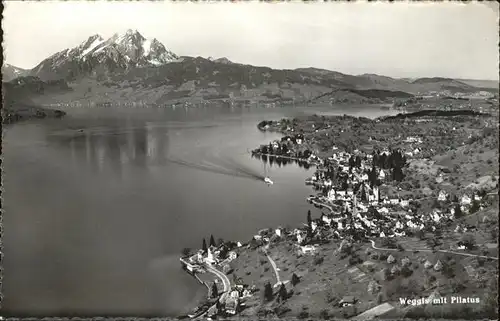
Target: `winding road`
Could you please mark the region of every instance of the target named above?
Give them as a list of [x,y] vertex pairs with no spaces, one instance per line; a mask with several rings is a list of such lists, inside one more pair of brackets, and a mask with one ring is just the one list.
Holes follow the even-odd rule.
[[223,292],[228,292],[230,289],[230,281],[228,277],[222,272],[218,270],[214,267],[212,265],[206,264],[205,266],[208,272],[215,274],[223,283]]
[[[434,250],[437,252],[453,254],[466,256],[473,257],[477,257],[489,259],[498,260],[498,257],[485,256],[466,253],[457,252],[446,250]],[[375,246],[375,242],[372,240],[370,240],[372,248],[376,250],[391,251],[400,251],[399,249],[381,248]],[[415,251],[426,252],[433,252],[433,250],[425,249],[404,249],[403,251],[411,252]]]
[[[218,278],[222,280],[223,284],[223,292],[218,301],[221,302],[225,302],[225,300],[227,296],[230,289],[230,281],[228,277],[222,272],[218,270],[210,264],[206,264],[204,265],[208,272],[215,274]],[[217,303],[215,303],[208,309],[202,313],[198,315],[192,317],[192,319],[197,319],[205,317],[210,309],[211,308],[217,305]]]
[[281,282],[277,266],[273,259],[268,255],[267,251],[265,252],[267,259],[268,259],[270,263],[273,268],[276,278],[276,284],[280,284]]
[[324,203],[316,201],[317,200],[311,200],[311,203],[318,206],[326,208],[332,213],[333,213],[333,208],[330,206]]

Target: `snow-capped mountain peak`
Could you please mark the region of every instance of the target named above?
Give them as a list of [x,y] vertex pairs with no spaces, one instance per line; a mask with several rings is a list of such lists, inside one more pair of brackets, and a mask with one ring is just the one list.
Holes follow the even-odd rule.
[[90,37],[85,43],[81,45],[81,52],[79,56],[81,58],[85,56],[105,41],[101,36],[96,34],[96,35]]
[[63,77],[68,77],[72,78],[77,75],[84,73],[88,73],[95,74],[97,70],[105,73],[125,70],[130,68],[137,67],[157,66],[178,60],[178,56],[167,50],[163,44],[156,39],[147,39],[136,30],[129,29],[125,32],[117,33],[108,39],[105,39],[97,34],[93,35],[76,47],[64,50],[57,53],[46,59],[32,70],[31,74],[43,78],[45,74],[50,78],[55,74],[59,74],[58,78]]
[[129,29],[124,33],[115,33],[110,39],[111,42],[118,44],[123,44],[130,43],[137,44],[142,42],[146,39],[136,30]]

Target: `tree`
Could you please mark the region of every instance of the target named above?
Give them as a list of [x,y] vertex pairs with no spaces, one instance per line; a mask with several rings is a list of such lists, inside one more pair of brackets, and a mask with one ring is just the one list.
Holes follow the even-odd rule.
[[320,318],[326,320],[328,320],[330,318],[329,313],[327,309],[322,309],[320,312]]
[[268,302],[272,301],[273,297],[273,292],[272,287],[269,281],[265,284],[264,291],[264,300]]
[[468,233],[462,236],[461,243],[468,249],[473,249],[475,246],[475,242],[474,237],[472,234]]
[[202,248],[203,252],[206,253],[207,251],[207,246],[206,241],[203,237]]
[[184,248],[183,247],[182,252],[183,257],[186,257],[190,255],[191,253],[191,249],[189,248]]
[[312,211],[308,210],[307,221],[307,232],[310,236],[312,233],[312,223],[311,212]]
[[454,215],[457,219],[462,217],[463,215],[461,208],[459,204],[456,204],[455,209]]
[[293,272],[291,279],[291,284],[294,286],[300,282],[300,278],[294,273]]
[[278,301],[281,302],[285,301],[287,298],[287,291],[285,286],[282,282],[278,293]]
[[214,298],[218,297],[218,291],[216,283],[214,283],[216,282],[212,283],[211,294],[213,299]]
[[215,247],[216,245],[213,235],[211,235],[210,238],[209,244],[212,248],[212,246]]
[[365,202],[366,200],[367,202],[367,198],[366,191],[364,185],[362,185],[361,190],[361,201]]
[[471,203],[470,211],[469,209],[470,214],[474,214],[475,213],[480,209],[480,205],[478,201],[477,200],[473,200],[472,205]]
[[223,245],[220,251],[219,256],[222,259],[226,259],[229,251],[228,247],[224,245],[224,247]]

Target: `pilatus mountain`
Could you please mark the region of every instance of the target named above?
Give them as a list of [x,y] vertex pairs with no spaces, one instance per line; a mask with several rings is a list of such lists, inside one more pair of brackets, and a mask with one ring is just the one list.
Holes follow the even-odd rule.
[[63,78],[69,80],[76,80],[84,76],[94,76],[105,75],[109,73],[121,72],[135,67],[158,66],[179,59],[176,55],[169,51],[156,39],[146,39],[137,31],[129,30],[123,34],[115,34],[111,38],[105,39],[97,34],[92,36],[75,48],[66,49],[56,53],[43,61],[30,71],[30,75],[38,77],[43,80],[49,80]]
[[[38,104],[122,104],[138,102],[146,104],[192,104],[226,100],[244,104],[253,102],[276,103],[300,103],[304,102],[331,103],[379,103],[392,102],[396,99],[407,99],[417,94],[442,92],[446,94],[486,92],[498,92],[498,83],[477,82],[446,78],[397,79],[373,74],[349,75],[334,71],[315,68],[302,68],[290,70],[280,70],[234,62],[227,58],[211,58],[178,56],[156,39],[148,39],[135,30],[129,30],[106,39],[98,35],[93,35],[76,47],[63,50],[45,59],[31,70],[24,70],[7,65],[3,67],[4,81],[11,81],[14,77],[29,77],[21,82],[30,88],[23,88],[18,78],[16,84],[9,86]],[[18,70],[10,72],[4,70]]]

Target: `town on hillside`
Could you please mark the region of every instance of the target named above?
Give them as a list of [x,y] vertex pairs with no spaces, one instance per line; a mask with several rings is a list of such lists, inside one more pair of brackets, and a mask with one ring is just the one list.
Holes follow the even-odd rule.
[[[308,210],[303,226],[266,228],[261,230],[247,242],[215,242],[212,237],[208,248],[204,239],[202,249],[195,253],[186,252],[181,260],[185,268],[195,275],[212,275],[207,284],[211,296],[205,308],[190,316],[276,316],[360,318],[385,317],[408,317],[413,318],[439,316],[454,317],[465,314],[473,318],[494,316],[498,306],[496,299],[498,292],[498,167],[498,127],[485,121],[486,116],[457,116],[432,120],[428,117],[400,120],[392,118],[372,120],[347,116],[327,117],[314,115],[298,119],[262,122],[257,125],[260,130],[271,130],[283,133],[283,138],[252,150],[252,156],[279,166],[294,162],[302,166],[314,167],[314,173],[305,181],[317,192],[306,199],[320,214],[315,216]],[[469,297],[472,304],[415,306],[398,302],[398,297],[424,297],[431,300],[451,295]],[[310,297],[321,298],[311,302]]]

